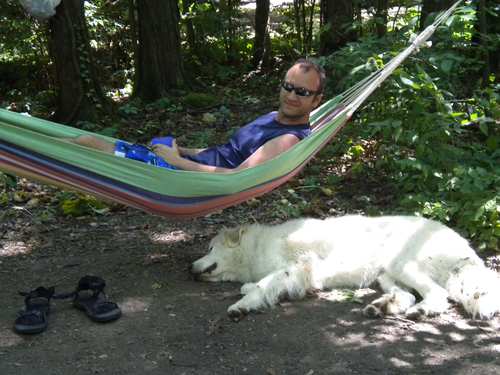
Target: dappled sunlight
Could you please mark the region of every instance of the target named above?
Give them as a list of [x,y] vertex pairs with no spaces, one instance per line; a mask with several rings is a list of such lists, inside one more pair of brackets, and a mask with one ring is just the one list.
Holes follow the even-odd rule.
[[[469,331],[476,330],[477,328],[473,321],[463,320],[462,321],[461,319],[454,322],[451,322],[455,327],[461,330],[465,331]],[[490,324],[494,324],[493,320]]]
[[6,348],[18,345],[22,343],[23,342],[23,338],[19,335],[15,334],[12,330],[11,327],[6,327],[0,326],[0,348]]
[[393,357],[389,359],[389,360],[395,368],[405,368],[409,369],[413,367],[413,366],[411,363],[401,359],[399,358]]
[[150,298],[136,297],[129,297],[118,303],[123,314],[132,314],[136,313],[147,312],[151,304]]
[[0,241],[0,257],[7,257],[28,254],[32,252],[33,246],[22,241]]
[[[500,345],[498,341],[498,334],[500,319],[496,318],[490,321],[480,321],[461,318],[459,312],[451,309],[449,313],[437,318],[427,319],[423,321],[412,321],[402,316],[395,315],[379,319],[360,319],[361,308],[353,308],[344,315],[336,317],[333,322],[325,325],[321,328],[323,340],[337,353],[354,351],[362,358],[365,354],[376,362],[368,361],[363,364],[383,372],[412,373],[418,369],[445,369],[464,360],[464,348],[471,344],[481,353],[474,356],[472,360],[465,360],[465,369],[474,369],[476,365],[493,361],[500,351]],[[339,295],[345,298],[345,291]],[[373,352],[381,353],[379,357]]]
[[153,243],[164,244],[171,244],[173,243],[187,241],[192,239],[191,235],[181,230],[174,231],[163,233],[151,233],[150,239]]
[[354,347],[359,348],[376,346],[380,344],[378,344],[366,341],[367,334],[363,332],[359,333],[358,332],[354,333],[351,333],[344,336],[340,337],[333,336],[329,338],[330,343],[338,347]]
[[425,359],[424,357],[422,361],[423,365],[436,367],[437,366],[441,366],[448,362],[458,360],[460,360],[462,356],[462,353],[458,352],[454,353],[453,351],[447,351],[446,356],[440,355],[437,353],[433,353],[426,358]]
[[460,342],[466,340],[466,336],[462,334],[455,332],[450,332],[449,335],[450,339],[455,342]]
[[144,264],[147,265],[155,263],[160,263],[164,262],[173,257],[172,253],[162,253],[156,252],[154,253],[146,254],[145,257]]
[[355,290],[343,289],[335,289],[328,291],[321,291],[317,292],[318,299],[326,300],[332,302],[348,302],[357,301],[366,296],[375,294],[376,292],[375,290],[368,288],[364,288]]
[[437,328],[435,324],[422,322],[420,323],[415,323],[412,327],[413,331],[418,332],[425,333],[438,336],[442,334],[442,332]]

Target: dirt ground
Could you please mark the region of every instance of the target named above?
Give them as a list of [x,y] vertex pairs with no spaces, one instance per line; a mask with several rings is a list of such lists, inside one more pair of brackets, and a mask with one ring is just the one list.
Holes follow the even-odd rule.
[[[359,299],[338,300],[333,293],[323,293],[301,301],[287,302],[265,313],[251,315],[236,324],[226,317],[226,308],[238,298],[239,285],[231,283],[212,284],[193,281],[187,270],[190,263],[205,253],[209,239],[224,225],[238,224],[242,219],[269,222],[251,207],[243,205],[217,215],[189,221],[178,221],[153,216],[130,209],[96,217],[85,217],[80,219],[58,218],[48,224],[37,223],[30,214],[20,213],[0,224],[0,343],[0,375],[65,374],[286,374],[500,374],[500,318],[487,322],[467,320],[456,307],[441,317],[415,322],[396,317],[372,320],[362,317],[362,306],[379,293],[371,290]],[[65,301],[53,301],[48,330],[38,335],[22,336],[13,332],[13,322],[24,301],[16,291],[55,285],[58,292],[73,290],[81,275],[100,275],[106,280],[108,296],[122,307],[123,315],[120,320],[107,324],[95,324]]]

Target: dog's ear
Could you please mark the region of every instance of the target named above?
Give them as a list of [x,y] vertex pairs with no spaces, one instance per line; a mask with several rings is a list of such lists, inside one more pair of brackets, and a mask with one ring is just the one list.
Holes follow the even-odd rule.
[[247,227],[247,226],[244,225],[239,227],[231,229],[226,229],[224,235],[224,241],[227,246],[231,248],[237,247],[240,244],[242,235],[246,231]]

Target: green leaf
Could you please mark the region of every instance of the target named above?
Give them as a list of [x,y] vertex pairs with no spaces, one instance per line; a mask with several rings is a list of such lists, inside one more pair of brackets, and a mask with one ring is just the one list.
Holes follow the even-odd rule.
[[420,89],[420,85],[416,83],[410,79],[405,77],[400,77],[401,80],[405,85],[410,86],[415,89]]
[[489,135],[488,128],[488,127],[487,123],[483,122],[482,121],[479,125],[479,128],[482,133],[487,136]]
[[491,136],[487,138],[486,143],[488,150],[493,151],[498,149],[499,147],[499,137],[493,136]]
[[398,127],[397,129],[396,127],[394,134],[394,138],[395,142],[399,142],[398,141],[400,137],[403,132],[403,128],[402,127]]
[[445,60],[441,63],[440,67],[442,71],[448,74],[449,73],[450,73],[453,67],[453,61],[451,60]]

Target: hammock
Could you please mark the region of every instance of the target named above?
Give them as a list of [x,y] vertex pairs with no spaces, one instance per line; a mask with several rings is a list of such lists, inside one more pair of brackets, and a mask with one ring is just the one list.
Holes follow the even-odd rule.
[[[334,137],[366,99],[405,59],[429,38],[440,23],[446,19],[458,5],[459,1],[442,14],[413,41],[410,46],[394,58],[382,69],[375,72],[348,90],[323,104],[311,114],[312,133],[293,147],[274,158],[254,167],[226,174],[207,173],[164,169],[77,145],[60,139],[92,133],[64,125],[0,109],[0,170],[42,182],[87,193],[162,216],[193,217],[204,215],[242,202],[270,191],[284,183],[296,175],[315,154]],[[114,143],[114,138],[93,134]]]

